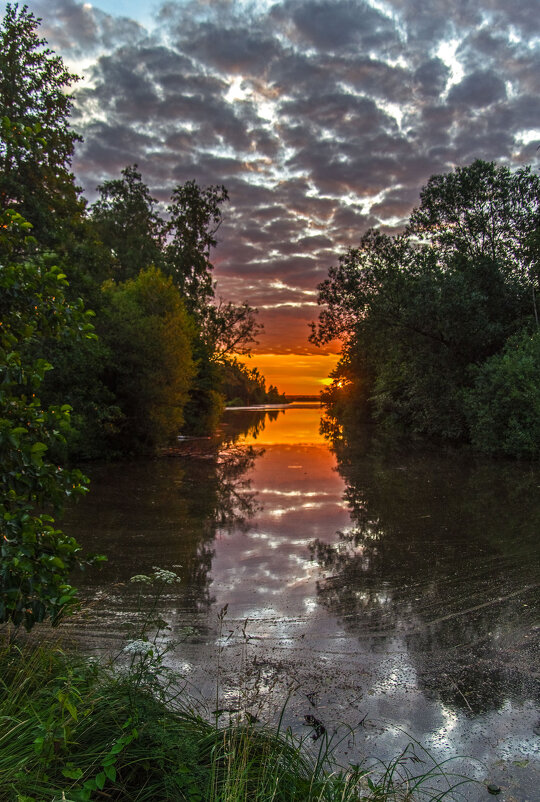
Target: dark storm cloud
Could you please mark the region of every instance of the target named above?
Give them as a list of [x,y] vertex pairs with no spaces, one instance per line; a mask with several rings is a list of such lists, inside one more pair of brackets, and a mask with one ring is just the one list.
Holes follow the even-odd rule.
[[276,40],[265,35],[262,31],[254,30],[244,27],[235,27],[224,31],[219,24],[205,24],[195,31],[193,36],[185,44],[182,36],[182,45],[199,59],[221,70],[234,74],[255,76],[264,71],[264,67],[277,56],[281,55],[281,47]]
[[439,97],[444,91],[451,72],[448,67],[440,58],[436,57],[425,61],[414,71],[414,79],[417,86],[423,94],[432,97]]
[[449,93],[448,98],[449,103],[454,103],[466,105],[469,108],[473,107],[482,108],[490,105],[505,98],[506,94],[505,84],[502,78],[490,71],[485,71],[478,70],[465,77],[459,84],[453,87]]
[[501,21],[516,28],[529,36],[540,31],[540,16],[538,13],[538,3],[534,0],[520,0],[520,2],[512,5],[504,0],[484,0],[482,6],[499,16]]
[[86,177],[84,189],[91,194],[104,175],[117,175],[127,164],[136,161],[136,157],[152,146],[152,138],[131,128],[121,125],[109,125],[105,123],[94,123],[86,128],[86,140],[85,145],[78,160],[80,172]]
[[390,191],[385,194],[382,200],[371,207],[371,211],[378,219],[383,221],[389,218],[399,218],[403,220],[408,217],[413,206],[417,205],[418,199],[418,193],[416,188],[410,189]]
[[369,97],[356,95],[350,92],[342,92],[336,91],[319,93],[315,105],[312,98],[299,98],[283,102],[280,107],[281,114],[298,125],[316,126],[321,132],[330,131],[335,137],[349,141],[355,136],[372,133],[381,130],[397,131],[397,126],[395,120],[377,107],[376,102]]
[[537,158],[540,101],[537,93],[540,56],[534,37],[540,28],[537,0],[523,0],[514,6],[502,0],[385,0],[384,4],[360,0],[279,0],[269,7],[236,0],[199,0],[163,3],[152,32],[131,20],[108,15],[79,0],[34,0],[30,8],[44,18],[43,30],[53,47],[85,74],[78,93],[74,126],[85,135],[73,167],[89,198],[103,179],[116,176],[125,165],[137,163],[153,194],[166,205],[175,185],[192,178],[203,184],[226,184],[231,200],[226,206],[215,257],[218,293],[259,305],[267,333],[261,348],[290,350],[291,337],[307,337],[307,322],[316,316],[313,291],[344,247],[354,245],[371,224],[390,231],[404,223],[428,177],[481,157],[518,165]]
[[315,2],[311,0],[287,0],[281,7],[276,6],[273,11],[274,17],[280,21],[292,21],[295,31],[302,40],[320,50],[335,50],[340,51],[351,46],[358,47],[365,51],[376,50],[385,50],[396,43],[397,33],[391,21],[365,2],[350,0],[326,0]]

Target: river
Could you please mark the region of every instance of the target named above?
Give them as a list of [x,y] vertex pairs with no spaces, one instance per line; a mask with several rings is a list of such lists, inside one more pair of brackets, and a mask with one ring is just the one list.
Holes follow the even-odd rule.
[[[148,588],[128,582],[132,574],[150,574],[156,566],[178,572],[181,582],[167,587],[158,610],[170,626],[163,637],[172,645],[167,660],[205,708],[245,709],[258,718],[275,722],[282,711],[283,724],[308,737],[316,720],[334,740],[340,760],[357,763],[370,755],[390,759],[413,738],[440,760],[460,754],[472,759],[455,767],[501,787],[506,802],[533,800],[540,786],[539,595],[540,469],[523,464],[482,460],[466,454],[380,446],[368,428],[351,444],[338,440],[332,444],[319,433],[319,405],[297,404],[284,410],[227,412],[217,437],[183,442],[163,458],[91,467],[91,493],[67,513],[63,526],[88,550],[109,555],[102,570],[91,569],[80,584],[85,602],[83,614],[65,626],[89,651],[111,653],[120,650],[126,627],[137,619],[142,595],[143,608],[150,604]],[[486,799],[485,786],[465,791],[465,799]]]

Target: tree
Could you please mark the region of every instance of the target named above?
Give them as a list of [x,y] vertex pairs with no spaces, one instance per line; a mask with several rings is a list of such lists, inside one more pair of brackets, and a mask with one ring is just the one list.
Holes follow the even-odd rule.
[[138,450],[152,451],[178,434],[184,421],[184,410],[195,373],[195,366],[192,354],[192,342],[195,332],[194,326],[186,311],[180,294],[170,278],[165,276],[155,267],[140,272],[136,278],[117,285],[111,280],[104,287],[106,306],[103,319],[99,324],[101,337],[110,350],[111,357],[105,371],[105,378],[122,412],[123,421],[115,442],[124,451],[132,452]]
[[[536,301],[539,286],[538,261],[534,248],[540,225],[540,179],[527,167],[511,172],[508,167],[477,160],[467,167],[458,168],[452,173],[432,177],[421,193],[421,204],[411,215],[408,231],[412,235],[426,240],[436,248],[442,262],[456,269],[474,270],[482,276],[485,286],[495,282],[501,285],[504,281],[519,282],[528,289],[534,315],[538,316]],[[502,291],[491,301],[499,304],[497,312],[505,313],[507,299]]]
[[221,364],[221,388],[230,406],[253,405],[268,403],[286,403],[285,396],[271,384],[267,390],[265,378],[256,367],[251,368],[234,357],[229,357]]
[[[222,374],[218,364],[235,352],[245,354],[262,328],[256,321],[257,311],[246,303],[239,305],[222,301],[215,303],[210,254],[217,241],[215,236],[221,222],[221,205],[228,197],[225,187],[212,186],[202,189],[193,181],[177,186],[172,195],[168,223],[161,218],[155,202],[135,165],[122,170],[122,178],[105,182],[99,187],[100,197],[91,208],[90,227],[97,239],[91,251],[105,251],[105,259],[91,259],[90,269],[102,276],[104,261],[108,276],[120,282],[137,278],[139,271],[155,266],[170,276],[195,324],[192,333],[193,360],[196,364],[196,373],[191,383],[189,400],[184,408],[185,425],[189,432],[203,433],[213,429],[224,407],[220,384]],[[106,334],[106,326],[101,329],[114,353],[115,342]],[[92,297],[92,304],[99,310],[101,301]],[[88,249],[81,255],[88,262]]]
[[211,186],[201,189],[195,181],[189,181],[174,190],[168,211],[169,219],[167,230],[169,241],[165,251],[166,271],[170,274],[185,300],[188,311],[199,317],[204,317],[205,308],[214,295],[214,289],[212,281],[212,265],[210,261],[210,252],[217,244],[216,234],[221,224],[222,218],[220,205],[229,199],[225,186]]
[[61,614],[75,602],[76,591],[68,581],[74,566],[81,565],[80,548],[76,541],[55,528],[51,512],[60,510],[65,498],[84,492],[87,481],[79,471],[63,469],[54,458],[54,453],[63,445],[70,430],[70,407],[66,405],[43,407],[37,395],[45,375],[53,366],[37,355],[42,338],[68,336],[74,339],[92,337],[92,329],[81,303],[74,305],[66,302],[66,276],[46,257],[13,261],[9,254],[19,256],[24,247],[33,251],[37,243],[29,235],[32,226],[16,212],[9,210],[1,214],[2,257],[0,265],[0,524],[2,561],[0,571],[0,622],[12,621],[16,625],[23,623],[27,629],[49,616],[55,624]]
[[420,206],[412,212],[407,232],[426,241],[435,246],[442,265],[466,268],[472,264],[489,260],[505,275],[515,274],[525,279],[528,266],[527,239],[539,225],[540,179],[527,167],[511,172],[508,167],[477,160],[467,167],[459,167],[447,174],[432,176],[420,194]]
[[234,354],[244,354],[249,353],[250,345],[257,342],[257,337],[263,329],[263,325],[258,323],[256,317],[259,311],[245,302],[240,305],[229,302],[225,302],[220,298],[218,304],[209,304],[201,324],[202,337],[212,350],[214,359],[221,360]]
[[329,397],[342,401],[341,376],[356,385],[354,393],[349,386],[347,394],[362,402],[363,415],[367,409],[380,421],[396,423],[409,430],[437,437],[456,439],[470,436],[464,399],[474,373],[473,369],[500,352],[509,338],[529,326],[535,307],[531,303],[531,286],[535,280],[534,237],[539,225],[540,180],[527,169],[515,171],[478,161],[449,175],[431,177],[405,232],[395,238],[371,230],[362,237],[359,248],[350,249],[329,272],[329,278],[319,286],[319,303],[324,305],[311,339],[318,344],[340,336],[344,342],[342,363]]
[[157,201],[150,194],[149,190],[137,169],[137,165],[128,166],[121,172],[122,178],[106,181],[97,188],[101,197],[91,206],[91,219],[98,236],[108,251],[110,264],[109,275],[119,281],[136,278],[140,270],[145,270],[152,266],[158,267],[162,266],[162,256],[165,238],[165,225],[155,208]]
[[36,34],[40,21],[25,6],[21,8],[8,2],[0,30],[0,210],[14,209],[33,225],[33,233],[41,247],[52,246],[59,248],[63,241],[62,227],[71,226],[73,220],[81,216],[83,205],[79,200],[70,169],[75,142],[80,138],[70,129],[68,120],[72,105],[71,97],[64,91],[78,78],[66,70],[62,60],[46,47],[46,42]]

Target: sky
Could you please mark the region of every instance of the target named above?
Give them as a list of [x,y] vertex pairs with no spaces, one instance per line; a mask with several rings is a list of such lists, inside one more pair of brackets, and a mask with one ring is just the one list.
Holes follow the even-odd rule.
[[[28,8],[43,19],[41,30],[51,46],[82,79],[77,88],[73,127],[84,136],[72,164],[78,181],[91,201],[100,182],[117,176],[126,165],[136,163],[155,197],[166,205],[175,186],[193,178],[201,185],[224,184],[230,195],[213,258],[218,296],[256,306],[265,329],[254,356],[265,355],[269,380],[289,392],[307,392],[292,388],[292,378],[304,371],[305,359],[314,353],[309,387],[316,393],[340,346],[335,342],[321,352],[308,342],[309,322],[318,318],[317,286],[347,247],[356,245],[366,229],[375,226],[391,232],[402,228],[429,177],[480,158],[519,167],[530,163],[537,170],[540,141],[540,12],[537,0],[271,0],[199,0],[195,2],[149,0],[28,0]],[[280,384],[278,363],[287,367]]]

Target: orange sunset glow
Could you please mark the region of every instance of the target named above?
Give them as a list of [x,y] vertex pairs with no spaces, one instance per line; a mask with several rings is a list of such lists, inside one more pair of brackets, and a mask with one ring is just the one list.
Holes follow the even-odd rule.
[[[297,409],[294,404],[286,410],[279,410],[277,418],[271,421],[255,434],[250,432],[240,438],[240,443],[244,445],[267,446],[281,446],[285,449],[291,447],[297,451],[300,444],[311,446],[327,442],[320,431],[321,406],[313,403],[310,409],[307,404],[303,407],[299,404]],[[326,448],[319,455],[325,463],[329,462],[329,454]],[[289,464],[288,469],[303,469],[303,465]],[[313,470],[312,459],[310,458],[310,471]]]
[[244,357],[239,358],[250,368],[256,367],[265,376],[267,387],[272,384],[278,388],[280,392],[290,395],[318,395],[323,388],[330,383],[328,376],[336,365],[339,358],[339,354],[315,354],[311,355],[297,354],[274,354],[270,353],[262,354],[257,353],[252,358]]

